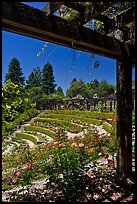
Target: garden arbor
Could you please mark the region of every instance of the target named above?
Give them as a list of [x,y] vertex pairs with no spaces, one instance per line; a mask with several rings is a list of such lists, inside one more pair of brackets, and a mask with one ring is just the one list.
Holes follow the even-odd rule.
[[[117,173],[123,177],[129,177],[132,172],[132,67],[135,62],[135,2],[86,2],[84,5],[84,2],[45,2],[45,7],[41,10],[31,7],[19,2],[2,2],[2,28],[3,30],[19,34],[37,39],[54,43],[79,50],[112,58],[117,60],[116,70],[117,82],[117,151]],[[63,15],[63,8],[65,11],[66,15]],[[57,17],[56,11],[60,11]],[[69,16],[65,19],[63,17],[65,16]],[[93,24],[93,18],[94,20],[94,27]]]

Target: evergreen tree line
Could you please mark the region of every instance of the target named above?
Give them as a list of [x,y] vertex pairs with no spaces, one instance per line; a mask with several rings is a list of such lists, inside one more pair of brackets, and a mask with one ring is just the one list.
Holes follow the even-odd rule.
[[75,77],[72,81],[69,88],[66,92],[66,96],[64,95],[63,90],[60,86],[56,89],[54,88],[58,85],[55,84],[55,80],[52,66],[48,61],[43,68],[41,72],[40,67],[33,68],[33,70],[26,81],[22,71],[22,68],[20,66],[20,62],[15,58],[13,58],[10,63],[9,66],[8,72],[5,77],[6,81],[10,79],[14,84],[16,84],[20,83],[24,85],[24,88],[28,91],[29,95],[30,103],[34,103],[37,99],[43,98],[43,100],[47,99],[48,98],[60,98],[67,97],[71,98],[77,96],[75,95],[80,94],[85,98],[93,98],[95,94],[99,97],[97,98],[109,97],[109,96],[114,94],[115,92],[115,86],[111,84],[108,84],[106,80],[103,80],[100,82],[96,79],[90,82],[85,82],[81,79],[77,80]]

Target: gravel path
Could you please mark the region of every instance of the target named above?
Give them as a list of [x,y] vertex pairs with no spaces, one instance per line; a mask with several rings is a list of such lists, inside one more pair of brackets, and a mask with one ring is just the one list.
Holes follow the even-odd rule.
[[[87,133],[87,131],[85,128],[82,132],[78,133],[73,133],[67,132],[67,135],[69,139],[71,139],[77,136],[82,136]],[[107,132],[101,127],[103,126],[100,126],[94,125],[94,127],[100,136],[105,135],[107,135]]]
[[22,139],[30,146],[28,147],[32,148],[36,145],[31,141],[26,139]]

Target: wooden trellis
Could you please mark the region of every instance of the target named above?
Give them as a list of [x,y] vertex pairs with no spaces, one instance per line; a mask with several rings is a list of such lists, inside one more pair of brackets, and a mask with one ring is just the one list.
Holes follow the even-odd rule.
[[[120,13],[116,15],[111,15],[111,10],[115,10],[117,2],[90,2],[84,7],[81,2],[68,2],[45,2],[45,5],[42,10],[37,9],[19,2],[2,2],[2,29],[6,31],[12,32],[45,41],[54,43],[79,50],[97,54],[116,59],[117,63],[116,73],[117,77],[117,150],[117,171],[120,176],[127,177],[131,175],[132,171],[132,66],[135,62],[135,2],[130,2],[130,6],[125,9],[124,6],[125,2],[121,2],[122,7]],[[63,5],[78,12],[73,18],[67,20],[55,15],[55,12]],[[95,19],[101,22],[103,26],[101,26],[94,30],[84,26],[92,19]]]

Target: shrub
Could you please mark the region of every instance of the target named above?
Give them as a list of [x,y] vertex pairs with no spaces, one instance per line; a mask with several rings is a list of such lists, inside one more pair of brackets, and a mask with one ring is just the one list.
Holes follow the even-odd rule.
[[35,137],[28,134],[22,133],[18,133],[17,131],[16,136],[19,137],[30,140],[31,141],[36,145],[38,141],[39,140],[35,138]]
[[34,117],[37,113],[38,115],[39,111],[34,109],[30,109],[28,110],[22,114],[18,115],[20,116],[12,122],[7,123],[1,127],[3,128],[2,134],[2,138],[4,139],[8,137],[16,128],[17,126],[23,124],[23,122],[27,121],[28,120],[32,117]]
[[76,132],[80,132],[84,129],[82,127],[77,124],[73,124],[67,121],[63,120],[59,120],[47,118],[34,118],[35,123],[36,121],[41,122],[47,122],[53,125],[58,125],[62,127],[71,132],[71,130],[75,131]]
[[112,125],[106,122],[102,122],[104,123],[102,124],[104,129],[108,132],[111,132],[113,129]]
[[75,116],[63,114],[45,114],[41,115],[41,117],[48,118],[54,118],[62,120],[65,118],[65,120],[70,121],[74,120],[73,121],[75,124],[75,122],[78,123],[84,123],[93,124],[100,125],[103,123],[101,122],[103,121],[92,118],[86,118],[79,116]]
[[51,131],[44,128],[39,127],[35,126],[24,126],[24,130],[27,130],[40,132],[45,134],[53,138],[55,138],[55,133]]
[[[87,118],[87,117],[89,118],[93,118],[100,119],[100,117],[106,117],[103,119],[110,118],[115,118],[116,116],[116,114],[114,113],[108,113],[102,112],[104,113],[96,112],[87,111],[73,110],[53,110],[51,111],[46,111],[45,114],[59,114],[66,115],[79,116]],[[40,114],[43,116],[44,116],[44,114]]]

